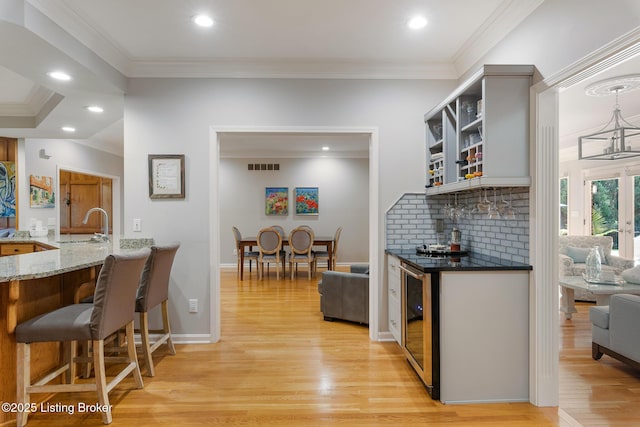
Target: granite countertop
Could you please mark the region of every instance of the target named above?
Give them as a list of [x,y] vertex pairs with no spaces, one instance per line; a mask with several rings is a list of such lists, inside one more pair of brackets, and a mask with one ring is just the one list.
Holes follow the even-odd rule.
[[472,252],[465,256],[455,256],[440,258],[433,258],[417,254],[415,250],[402,249],[398,250],[390,249],[386,249],[386,253],[397,257],[421,271],[425,272],[456,271],[469,271],[532,270],[532,266],[527,264],[511,261]]
[[107,255],[130,253],[148,245],[149,241],[153,242],[153,239],[141,239],[141,244],[131,244],[130,239],[125,239],[125,246],[119,238],[117,242],[92,242],[80,236],[74,235],[74,241],[64,237],[59,240],[44,238],[17,237],[9,238],[0,238],[0,243],[40,243],[59,249],[53,249],[31,253],[0,257],[0,283],[15,280],[25,280],[46,277],[77,270],[102,264]]

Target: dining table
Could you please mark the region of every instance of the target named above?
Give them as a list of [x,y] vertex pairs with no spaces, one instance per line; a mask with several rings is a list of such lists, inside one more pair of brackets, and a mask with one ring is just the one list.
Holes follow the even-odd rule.
[[[253,246],[257,246],[257,237],[253,236],[251,237],[242,237],[238,243],[239,247],[240,265],[240,280],[243,280],[245,247],[251,252]],[[318,236],[314,237],[313,246],[325,246],[329,256],[328,265],[328,269],[331,270],[333,265],[333,258],[334,236],[329,237]],[[283,247],[289,245],[288,237],[284,237],[282,243]]]

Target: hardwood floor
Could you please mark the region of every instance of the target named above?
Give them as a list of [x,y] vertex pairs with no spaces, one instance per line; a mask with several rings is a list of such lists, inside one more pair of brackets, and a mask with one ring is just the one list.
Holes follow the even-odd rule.
[[573,320],[565,320],[564,316],[560,316],[560,408],[584,426],[640,426],[640,371],[634,369],[625,364],[605,355],[598,361],[591,359],[591,324],[588,319],[589,303],[576,303],[578,313],[573,315]]
[[[262,282],[257,281],[255,271],[242,282],[237,281],[235,270],[223,270],[221,291],[222,307],[222,339],[217,344],[197,345],[177,345],[177,355],[171,356],[162,348],[155,354],[156,377],[144,377],[145,389],[135,390],[130,377],[110,393],[113,410],[113,426],[192,426],[211,425],[240,426],[408,426],[445,424],[455,426],[546,426],[563,425],[556,408],[539,408],[523,403],[472,405],[444,405],[430,398],[395,343],[369,342],[367,326],[341,322],[324,322],[320,313],[316,277],[309,282],[303,270],[295,280],[275,280],[275,271]],[[569,323],[562,321],[561,390],[562,404],[570,415],[587,425],[630,425],[639,406],[640,386],[637,374],[605,355],[600,362],[591,360],[589,330],[583,307],[578,307],[580,313]],[[102,425],[99,413],[77,413],[79,402],[93,404],[97,400],[93,393],[74,394],[55,394],[48,400],[49,404],[71,405],[76,413],[38,412],[30,416],[28,426]]]

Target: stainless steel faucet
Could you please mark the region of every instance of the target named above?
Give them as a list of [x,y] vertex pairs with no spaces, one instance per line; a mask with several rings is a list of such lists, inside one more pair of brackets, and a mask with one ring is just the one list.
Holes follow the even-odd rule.
[[109,223],[108,214],[105,210],[101,208],[96,207],[91,209],[86,213],[82,223],[87,224],[89,216],[92,212],[98,211],[102,213],[104,217],[104,233],[102,234],[98,233],[94,233],[94,238],[96,238],[105,241],[109,241]]

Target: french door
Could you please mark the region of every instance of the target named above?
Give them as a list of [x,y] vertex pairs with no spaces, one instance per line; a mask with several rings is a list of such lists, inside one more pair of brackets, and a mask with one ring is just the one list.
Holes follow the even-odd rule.
[[625,168],[611,173],[602,175],[585,181],[585,194],[589,200],[585,205],[591,212],[585,212],[585,224],[587,228],[586,232],[592,235],[607,235],[613,238],[613,253],[626,258],[640,259],[640,207],[640,168]]

